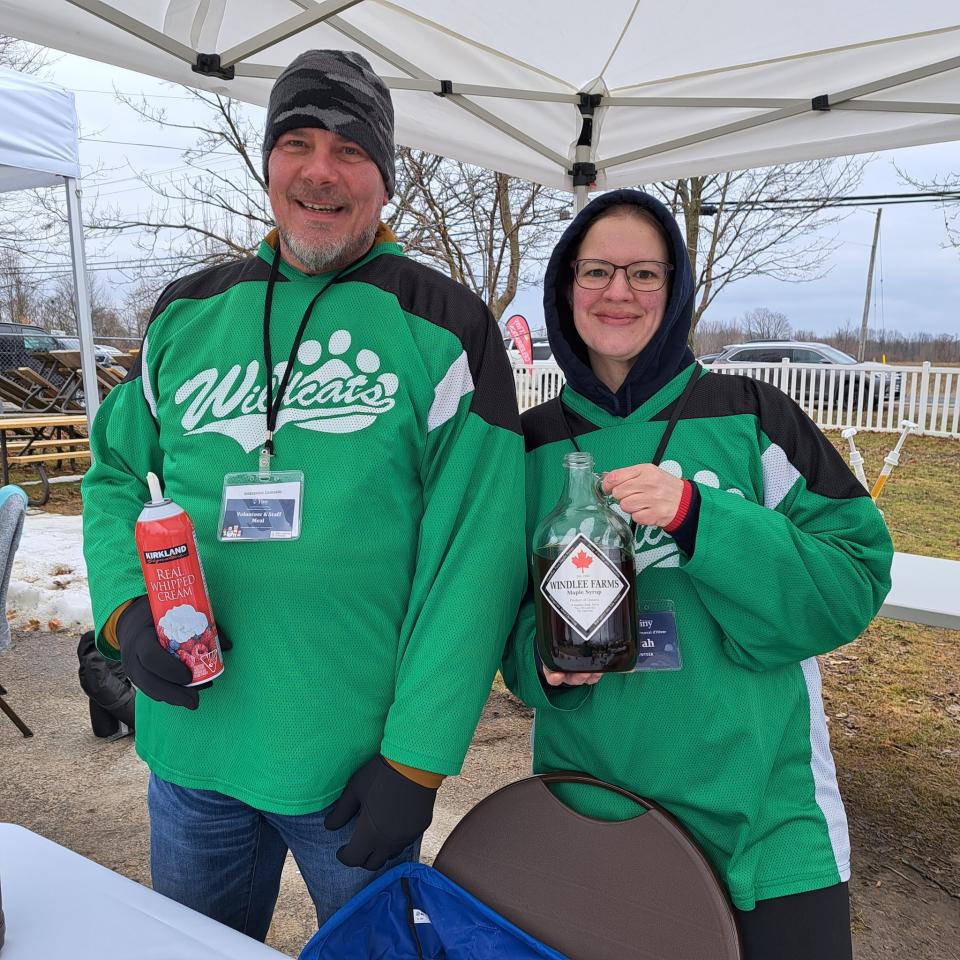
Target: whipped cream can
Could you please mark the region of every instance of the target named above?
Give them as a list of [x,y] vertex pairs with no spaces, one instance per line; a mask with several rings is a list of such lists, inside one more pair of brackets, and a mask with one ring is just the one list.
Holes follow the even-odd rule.
[[177,657],[191,669],[193,677],[190,687],[205,683],[219,676],[225,670],[216,625],[213,617],[192,521],[184,509],[162,495],[158,478],[152,473],[147,476],[151,498],[144,506],[135,526],[135,540],[145,581],[151,611],[161,646],[170,654]]

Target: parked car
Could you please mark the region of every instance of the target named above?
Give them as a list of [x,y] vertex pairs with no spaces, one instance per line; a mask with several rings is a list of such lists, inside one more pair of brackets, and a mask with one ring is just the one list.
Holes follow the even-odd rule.
[[[778,363],[786,358],[790,363],[853,366],[867,371],[874,384],[874,404],[879,403],[881,396],[894,399],[899,398],[901,375],[882,364],[871,362],[858,363],[852,356],[828,344],[787,340],[765,340],[728,345],[710,362],[714,365],[741,363]],[[866,377],[848,376],[834,378],[834,402],[845,404],[852,390],[852,402],[857,404],[861,380],[866,383]],[[829,375],[807,378],[806,396],[794,398],[800,400],[819,399],[819,384],[829,387],[830,380]]]
[[0,372],[21,367],[28,366],[39,372],[44,372],[44,364],[31,355],[35,352],[47,352],[58,348],[57,339],[40,328],[32,325],[4,322],[0,326]]
[[[99,344],[94,344],[94,348],[95,358],[98,365],[106,366],[115,365],[115,358],[123,355],[124,352],[112,346]],[[55,338],[58,344],[57,349],[80,351],[80,342],[78,338],[74,337],[69,337],[57,336]]]
[[709,353],[700,356],[696,358],[701,364],[708,365],[712,364],[720,355],[720,353]]
[[[532,340],[532,359],[534,364],[553,363],[554,361],[552,350],[547,339],[540,338]],[[523,362],[517,349],[512,339],[507,338],[504,343],[509,358],[512,364],[520,366]]]

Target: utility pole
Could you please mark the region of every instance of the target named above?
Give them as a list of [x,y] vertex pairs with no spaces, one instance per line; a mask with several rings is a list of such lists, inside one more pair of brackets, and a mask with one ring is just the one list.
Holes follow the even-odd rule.
[[879,234],[882,206],[877,210],[874,233],[869,264],[864,307],[857,356],[857,362],[864,362],[866,342],[868,331],[868,320],[870,308],[873,275]]

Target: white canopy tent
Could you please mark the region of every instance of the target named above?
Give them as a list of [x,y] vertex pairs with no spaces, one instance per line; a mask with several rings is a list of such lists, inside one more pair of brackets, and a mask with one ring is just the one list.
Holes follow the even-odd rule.
[[589,186],[604,189],[662,179],[960,138],[960,23],[955,0],[881,0],[811,0],[790,6],[762,0],[685,0],[680,4],[632,0],[596,0],[590,5],[551,0],[491,0],[472,4],[435,0],[0,0],[0,30],[19,38],[265,105],[272,80],[297,53],[312,47],[338,47],[361,51],[393,89],[399,142],[576,192],[581,203]]
[[0,67],[0,192],[50,186],[62,182],[65,186],[72,263],[78,311],[78,328],[81,350],[83,383],[88,420],[91,424],[99,402],[94,356],[89,293],[86,274],[80,201],[77,119],[73,95],[53,84]]

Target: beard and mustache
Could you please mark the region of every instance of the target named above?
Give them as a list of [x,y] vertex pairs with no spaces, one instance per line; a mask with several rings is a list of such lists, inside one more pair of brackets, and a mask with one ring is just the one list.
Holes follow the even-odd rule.
[[[379,225],[379,210],[369,222],[353,235],[336,235],[325,237],[322,230],[310,231],[308,236],[300,235],[278,223],[279,236],[284,245],[310,274],[321,274],[345,267],[359,259],[372,247]],[[350,207],[352,200],[331,194],[319,196],[296,195],[293,200],[319,206]]]

